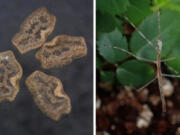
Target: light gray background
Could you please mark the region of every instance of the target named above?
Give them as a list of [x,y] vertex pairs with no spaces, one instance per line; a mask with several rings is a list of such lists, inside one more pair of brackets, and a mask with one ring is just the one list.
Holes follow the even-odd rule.
[[[0,3],[0,51],[13,50],[17,59],[20,63],[22,65],[24,74],[20,83],[20,91],[16,98],[14,102],[10,103],[11,102],[6,101],[0,104],[0,135],[92,135],[93,133],[93,86],[93,50],[92,52],[93,44],[93,0],[1,0]],[[40,64],[34,57],[36,50],[30,52],[24,55],[19,54],[19,52],[12,46],[11,40],[14,34],[19,31],[19,26],[28,15],[34,11],[43,6],[44,6],[52,13],[57,17],[57,21],[55,29],[51,36],[49,36],[48,41],[49,41],[55,36],[59,34],[66,34],[74,36],[81,36],[85,37],[87,43],[88,49],[88,55],[84,58],[73,61],[73,63],[62,68],[58,68],[50,70],[45,70],[41,69]],[[50,119],[45,115],[41,112],[34,102],[32,96],[24,84],[25,78],[37,69],[45,72],[55,76],[61,79],[64,86],[65,92],[70,96],[72,104],[72,112],[68,115],[63,116],[60,121],[56,122]]]

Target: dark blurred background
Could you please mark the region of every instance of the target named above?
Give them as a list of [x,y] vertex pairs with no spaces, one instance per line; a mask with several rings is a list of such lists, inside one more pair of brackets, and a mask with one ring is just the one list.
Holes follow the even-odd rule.
[[[20,0],[1,0],[0,3],[0,38],[1,42],[0,47],[0,51],[12,50],[14,52],[17,59],[23,67],[23,75],[22,79],[20,83],[20,91],[17,96],[14,102],[11,103],[7,101],[2,102],[0,105],[0,135],[70,135],[93,135],[93,80],[93,13],[93,4],[92,0]],[[85,37],[87,43],[88,49],[88,55],[84,58],[74,60],[72,64],[59,68],[48,70],[44,70],[40,67],[40,63],[35,59],[34,55],[36,50],[29,52],[22,56],[12,45],[11,40],[15,33],[18,32],[20,25],[28,15],[34,11],[43,6],[45,6],[49,12],[54,14],[57,18],[56,27],[52,34],[49,36],[48,41],[49,41],[55,36],[59,34],[66,34],[74,36],[81,36]],[[24,81],[28,75],[29,75],[35,70],[40,70],[60,78],[64,86],[65,92],[70,96],[72,105],[72,111],[69,115],[65,115],[57,122],[50,119],[44,114],[43,114],[35,104],[33,100],[32,96],[25,85],[24,86]]]

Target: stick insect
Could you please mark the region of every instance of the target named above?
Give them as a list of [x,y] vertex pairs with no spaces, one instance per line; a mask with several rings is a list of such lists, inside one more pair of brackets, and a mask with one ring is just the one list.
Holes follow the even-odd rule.
[[176,75],[166,74],[162,73],[161,64],[163,62],[165,62],[176,59],[174,57],[166,59],[161,59],[162,48],[163,44],[161,34],[161,28],[160,21],[161,23],[160,16],[160,10],[158,6],[157,16],[158,22],[158,37],[156,41],[156,45],[155,45],[137,28],[125,15],[124,17],[125,19],[137,32],[148,44],[149,45],[156,50],[157,54],[156,59],[155,61],[148,59],[137,56],[134,54],[130,52],[125,49],[117,47],[109,46],[109,47],[120,50],[121,51],[128,54],[129,55],[135,58],[140,61],[147,62],[153,64],[155,64],[156,68],[156,76],[150,81],[146,84],[137,90],[141,90],[143,89],[156,80],[158,81],[158,85],[160,93],[160,96],[162,104],[162,112],[165,113],[166,111],[166,103],[162,87],[163,83],[163,77],[167,77],[180,78],[180,75]]

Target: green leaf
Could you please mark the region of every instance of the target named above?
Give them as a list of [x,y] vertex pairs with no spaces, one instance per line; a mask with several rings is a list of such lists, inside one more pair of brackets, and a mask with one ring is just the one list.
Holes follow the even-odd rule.
[[178,0],[159,0],[157,5],[156,1],[155,3],[155,0],[153,1],[153,5],[154,5],[152,9],[155,11],[157,11],[158,7],[161,8],[168,10],[170,10],[180,12],[180,1]]
[[111,71],[101,71],[100,74],[100,78],[101,82],[109,82],[114,83],[115,81],[115,73]]
[[[118,29],[115,29],[115,30],[109,33],[106,33],[100,36],[99,41],[97,41],[98,47],[99,52],[101,56],[109,62],[114,64],[115,63],[124,59],[127,58],[127,54],[124,54],[126,53],[120,51],[120,50],[112,48],[113,47],[118,47],[125,49],[129,48],[128,47],[128,45],[125,37],[122,36],[121,31],[120,33]],[[113,46],[111,47],[109,46]]]
[[[177,40],[178,40],[180,33],[180,15],[176,12],[165,11],[167,12],[163,12],[161,18],[161,31],[163,43],[162,53],[162,57],[168,56],[167,55],[175,45]],[[153,48],[136,32],[134,32],[131,39],[130,44],[131,51],[136,55],[141,57],[153,60],[157,59],[156,58],[157,53],[154,48]],[[156,45],[156,41],[158,38],[158,31],[157,14],[155,13],[145,19],[139,27],[138,27],[141,32],[155,45]]]
[[168,3],[163,7],[166,9],[168,9],[180,12],[180,1],[178,0],[170,0],[172,1]]
[[171,53],[170,52],[169,57],[173,57],[176,59],[171,61],[166,62],[166,63],[170,68],[170,69],[173,73],[173,71],[174,70],[176,71],[177,71],[179,75],[180,73],[180,44],[179,46],[180,41],[180,39],[177,43],[177,44],[173,49]]
[[96,58],[96,68],[99,69],[102,67],[103,63],[100,57],[97,55]]
[[158,8],[162,8],[163,7],[171,1],[172,0],[152,0],[152,5],[153,5],[152,9],[155,11],[159,10],[158,9]]
[[124,85],[133,86],[134,86],[134,87],[143,85],[147,83],[153,79],[155,75],[154,72],[153,68],[152,68],[148,65],[144,63],[140,62],[136,60],[131,60],[124,63],[117,68],[117,77],[120,83]]
[[108,13],[114,15],[119,15],[123,13],[127,8],[128,4],[129,6],[129,1],[127,0],[97,0],[96,3],[97,5],[97,9],[101,11],[103,13]]
[[113,16],[109,14],[104,14],[97,11],[96,28],[97,28],[96,32],[97,30],[97,37],[101,36],[99,35],[106,32],[110,32],[114,30],[116,28],[117,28],[121,31],[123,31],[122,21],[114,16]]
[[136,25],[137,25],[145,18],[152,13],[152,11],[150,7],[150,0],[129,0],[130,2],[130,7],[129,5],[127,12],[126,10],[125,14],[131,21],[132,22]]

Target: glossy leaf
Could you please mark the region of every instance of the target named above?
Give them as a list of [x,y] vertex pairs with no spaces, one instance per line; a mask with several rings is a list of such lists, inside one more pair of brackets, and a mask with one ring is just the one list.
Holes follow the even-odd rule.
[[155,76],[153,68],[151,67],[147,64],[140,62],[136,60],[131,60],[124,63],[117,68],[117,77],[120,83],[124,85],[133,86],[140,86],[145,84],[152,80],[154,77]]
[[[162,53],[162,57],[165,57],[172,49],[175,46],[180,34],[180,16],[177,12],[173,12],[167,11],[163,13],[161,17],[161,31],[163,43]],[[136,32],[134,32],[131,39],[130,46],[132,52],[138,56],[149,59],[151,59],[155,60],[156,58],[157,53],[154,48],[153,48]],[[141,25],[139,27],[140,31],[154,44],[154,47],[156,45],[156,41],[158,38],[158,30],[157,15],[158,14],[154,13],[143,21]]]
[[129,1],[127,0],[98,0],[96,1],[97,9],[99,10],[103,13],[108,13],[114,15],[119,15],[124,12],[125,12],[129,4]]
[[114,83],[115,81],[115,73],[111,71],[101,71],[100,74],[100,78],[101,82],[109,82]]
[[98,12],[97,11],[96,27],[97,37],[101,36],[99,35],[106,32],[110,32],[113,31],[117,26],[118,30],[123,31],[122,21],[114,16],[111,15],[107,13],[106,14]]
[[98,47],[98,49],[101,56],[109,62],[111,63],[115,63],[124,59],[127,57],[127,56],[128,55],[123,52],[119,50],[112,48],[113,47],[119,47],[125,49],[129,48],[128,47],[128,45],[125,37],[122,36],[121,32],[117,29],[116,29],[112,32],[103,34],[99,39],[98,43],[97,41]]
[[180,75],[180,41],[179,39],[176,45],[173,49],[171,53],[170,53],[168,57],[174,57],[175,59],[171,61],[166,62],[166,63],[171,71],[174,72],[174,69],[177,73],[178,74]]
[[128,0],[130,1],[130,5],[125,13],[125,14],[129,19],[130,20],[136,25],[137,25],[144,19],[149,15],[153,12],[152,11],[150,7],[150,1],[148,0]]
[[154,5],[152,9],[155,11],[157,11],[158,7],[162,9],[170,10],[180,12],[180,1],[178,0],[159,0],[157,5],[157,1],[156,3],[155,0],[153,0],[153,5]]

